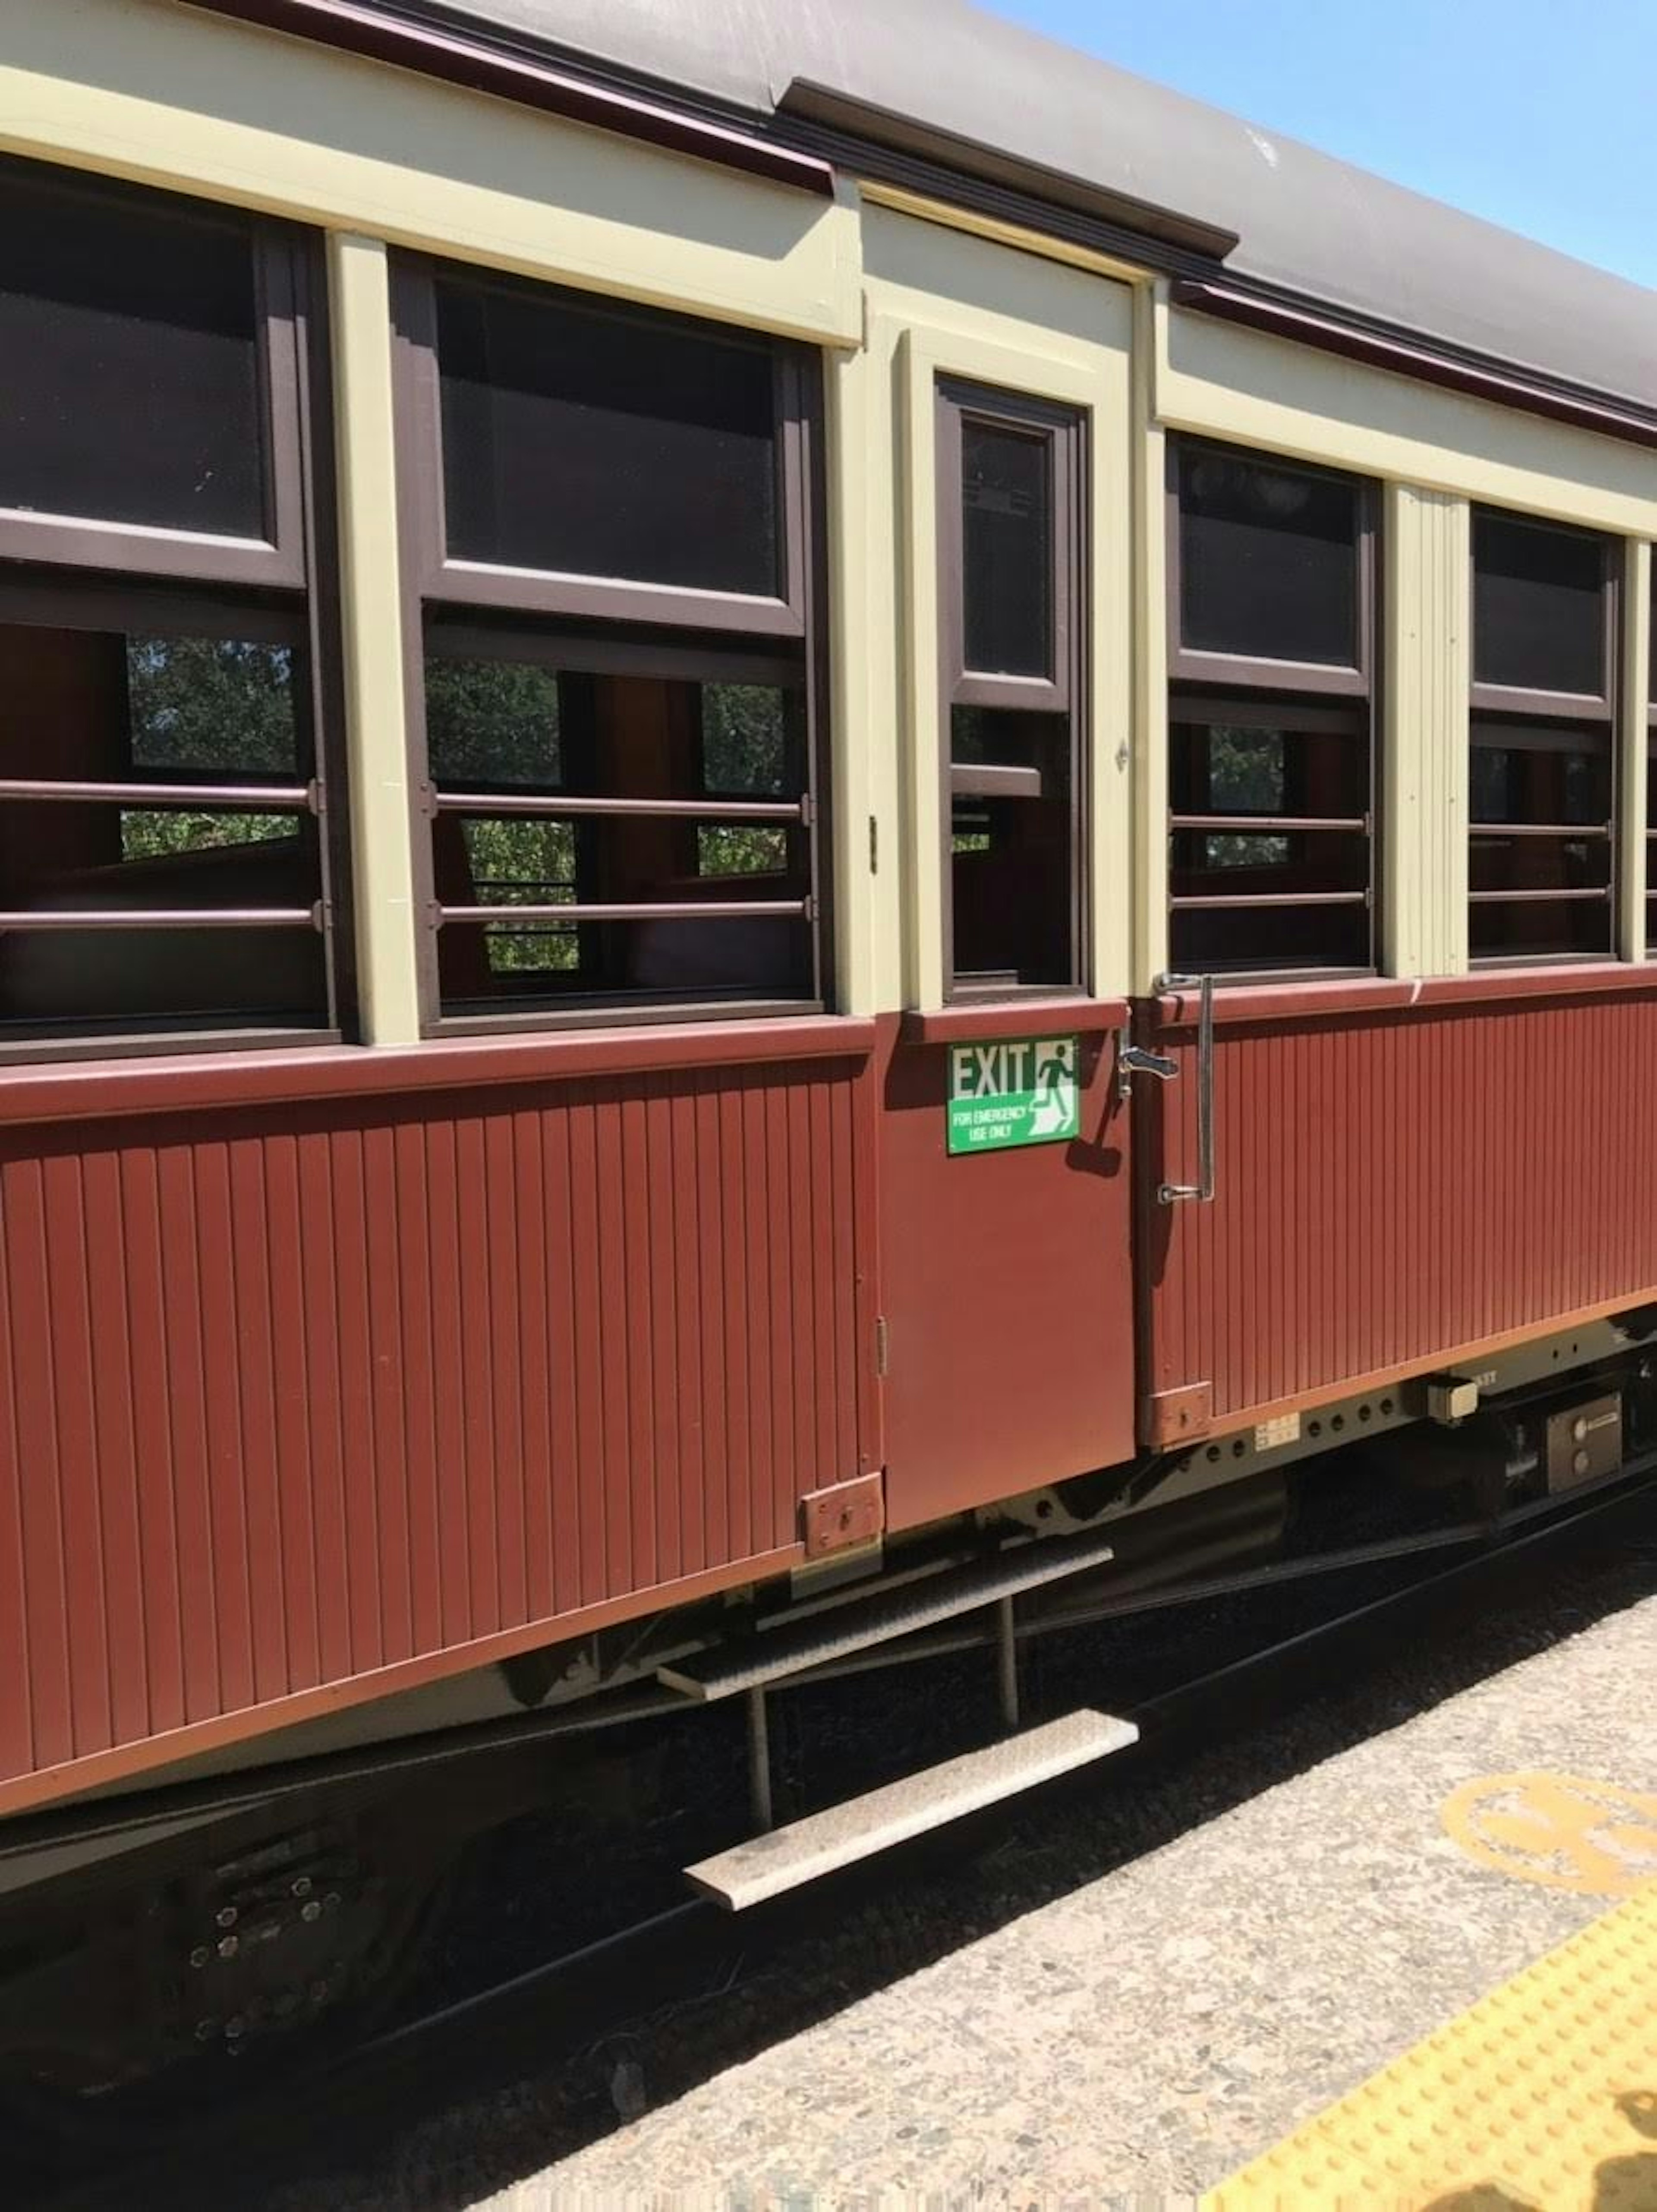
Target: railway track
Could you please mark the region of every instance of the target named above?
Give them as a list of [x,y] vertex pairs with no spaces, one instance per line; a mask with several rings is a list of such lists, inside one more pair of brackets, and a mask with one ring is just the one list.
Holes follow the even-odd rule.
[[[64,2179],[14,2170],[14,2203],[50,2212],[101,2212],[116,2204],[191,2209],[246,2203],[337,2162],[363,2161],[435,2106],[457,2106],[603,2047],[665,2008],[716,1996],[830,1921],[843,1922],[947,1850],[956,1867],[979,1865],[1034,1808],[1031,1798],[988,1809],[936,1833],[736,1917],[693,1898],[455,2002],[440,2005],[296,2075],[258,2089],[233,2110],[193,2113],[179,2137],[122,2152],[118,2167]],[[1039,1795],[1047,1814],[1074,1802],[1101,1803],[1224,1733],[1235,1735],[1315,1694],[1320,1684],[1352,1680],[1407,1637],[1448,1631],[1474,1611],[1488,1619],[1493,1599],[1597,1547],[1618,1552],[1657,1547],[1657,1465],[1642,1465],[1572,1498],[1520,1510],[1493,1539],[1460,1527],[1323,1563],[1340,1578],[1391,1559],[1402,1565],[1417,1554],[1431,1561],[1406,1582],[1126,1703],[1142,1740],[1110,1763],[1049,1784]],[[1202,1586],[1203,1594],[1280,1584],[1285,1576],[1266,1572]],[[1198,1595],[1191,1589],[1131,1597],[1120,1611],[1145,1611]]]

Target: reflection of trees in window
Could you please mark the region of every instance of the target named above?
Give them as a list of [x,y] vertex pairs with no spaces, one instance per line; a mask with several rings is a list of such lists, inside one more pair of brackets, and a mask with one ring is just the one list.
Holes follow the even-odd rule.
[[297,753],[291,649],[286,646],[214,638],[135,636],[127,641],[128,686],[131,723],[131,763],[136,770],[230,769],[239,774],[292,775]]
[[[464,823],[464,842],[477,902],[506,907],[571,903],[574,901],[577,878],[576,824],[572,822],[470,817]],[[493,973],[576,970],[580,963],[575,924],[489,925],[486,933],[489,968]]]
[[453,659],[445,656],[428,659],[426,674],[426,714],[432,774],[450,783],[521,783],[556,786],[563,780],[558,676],[546,667],[513,661]]
[[781,795],[787,787],[787,695],[774,686],[711,682],[701,686],[701,744],[703,788],[711,794]]

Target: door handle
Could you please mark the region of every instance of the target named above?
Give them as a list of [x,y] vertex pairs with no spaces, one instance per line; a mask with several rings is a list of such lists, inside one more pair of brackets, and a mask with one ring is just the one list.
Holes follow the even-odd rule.
[[1211,974],[1199,976],[1165,974],[1155,979],[1157,992],[1197,990],[1199,994],[1198,1045],[1198,1126],[1199,1181],[1194,1184],[1162,1183],[1158,1188],[1158,1202],[1168,1206],[1187,1201],[1211,1202],[1215,1197],[1213,979]]

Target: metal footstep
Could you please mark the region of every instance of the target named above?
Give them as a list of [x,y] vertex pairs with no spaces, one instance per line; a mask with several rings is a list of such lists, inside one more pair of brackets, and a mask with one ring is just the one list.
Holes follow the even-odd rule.
[[811,1668],[1109,1562],[1114,1555],[1106,1538],[1094,1534],[1069,1541],[1029,1543],[988,1560],[971,1562],[917,1587],[880,1591],[829,1612],[756,1635],[748,1643],[659,1667],[656,1677],[665,1685],[700,1701],[718,1699],[785,1680]]
[[1133,1744],[1139,1732],[1132,1722],[1084,1709],[941,1764],[738,1844],[684,1869],[690,1884],[731,1911],[741,1911]]

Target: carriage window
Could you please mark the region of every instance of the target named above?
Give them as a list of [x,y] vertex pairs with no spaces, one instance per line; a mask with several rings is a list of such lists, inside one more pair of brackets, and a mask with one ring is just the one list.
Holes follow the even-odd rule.
[[314,712],[313,623],[303,555],[288,525],[307,459],[297,398],[301,366],[296,312],[309,264],[302,240],[280,227],[172,196],[0,160],[0,338],[8,378],[0,417],[0,1052],[159,1048],[205,1034],[334,1031],[331,906]]
[[1612,656],[1611,547],[1602,537],[1480,510],[1473,526],[1473,680],[1471,721],[1469,887],[1471,952],[1484,961],[1605,956],[1612,950],[1614,922],[1615,782],[1612,708],[1609,680]]
[[266,535],[257,270],[252,222],[147,191],[63,177],[18,162],[0,167],[0,356],[6,362],[5,405],[0,409],[0,507],[252,538]]
[[429,626],[427,694],[434,795],[433,860],[435,893],[445,915],[438,947],[442,1010],[461,1018],[655,999],[808,999],[813,988],[813,942],[808,915],[812,862],[804,787],[804,698],[792,671],[768,683],[700,682],[653,668],[648,649],[628,654],[624,673],[602,639],[525,632],[514,643],[535,662],[449,656],[441,618]]
[[543,287],[442,275],[434,283],[448,556],[465,562],[762,597],[780,596],[779,361],[766,341],[668,315],[603,303]]
[[1082,422],[1076,413],[988,390],[944,381],[938,389],[940,604],[944,612],[949,973],[950,995],[956,997],[1077,986],[1082,978],[1080,746],[1082,686],[1078,582],[1083,487]]
[[1185,441],[1177,448],[1180,636],[1187,651],[1355,668],[1359,654],[1359,486],[1354,479],[1266,462],[1255,455]]
[[410,463],[440,477],[444,520],[411,562],[424,641],[423,722],[433,947],[426,966],[428,1025],[531,1026],[627,1018],[642,1012],[795,1010],[822,1002],[814,805],[816,635],[810,573],[818,368],[804,349],[730,328],[405,257],[397,265],[397,308],[411,363],[401,392]]
[[304,644],[298,628],[264,619],[265,635],[180,634],[137,599],[125,630],[81,625],[94,617],[69,594],[58,623],[7,619],[14,610],[0,592],[0,1039],[33,1035],[66,1040],[115,1030],[171,1030],[239,1025],[322,1027],[329,1012],[321,922],[322,864],[303,697]]
[[1176,441],[1169,465],[1174,568],[1170,710],[1170,953],[1174,968],[1235,974],[1368,969],[1373,964],[1371,663],[1373,571],[1372,490],[1359,479],[1297,467],[1200,441]]

